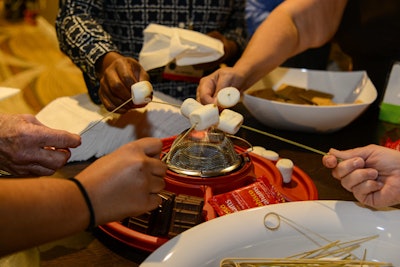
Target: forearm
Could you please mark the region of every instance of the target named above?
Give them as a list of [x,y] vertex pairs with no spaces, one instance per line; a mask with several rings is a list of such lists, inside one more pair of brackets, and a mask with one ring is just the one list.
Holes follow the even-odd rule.
[[86,229],[89,223],[89,212],[85,202],[77,186],[72,182],[64,179],[44,178],[33,178],[31,179],[12,179],[0,180],[0,255],[2,255],[31,247],[64,237]]
[[234,67],[235,71],[243,75],[247,79],[241,88],[247,88],[253,84],[263,76],[281,64],[289,58],[309,48],[321,46],[332,38],[338,28],[347,0],[326,0],[322,1],[314,0],[286,0],[274,10],[260,26],[254,34],[242,56]]

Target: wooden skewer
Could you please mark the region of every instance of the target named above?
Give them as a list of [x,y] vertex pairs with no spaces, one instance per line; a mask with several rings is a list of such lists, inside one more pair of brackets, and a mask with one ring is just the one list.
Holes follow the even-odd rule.
[[[281,141],[294,145],[313,152],[319,154],[323,155],[327,155],[327,153],[322,151],[303,144],[284,138],[267,132],[259,130],[249,126],[243,125],[242,124],[241,128],[252,131],[257,133],[262,134]],[[180,108],[180,105],[178,105],[166,102],[152,100],[152,102],[156,103],[169,105],[174,106]]]
[[[327,155],[327,153],[322,151],[303,144],[284,138],[264,131],[262,131],[252,127],[244,125],[241,125],[241,128],[248,130],[279,140],[299,147],[321,155]],[[99,123],[107,118],[125,105],[132,100],[128,98],[128,100],[113,110],[108,113],[101,119],[97,121],[84,130],[80,133],[81,136]],[[161,101],[152,100],[151,102],[155,103],[168,105],[180,108],[180,105],[170,103]]]
[[86,128],[82,131],[80,133],[81,136],[85,133],[87,132],[95,126],[106,119],[111,115],[131,101],[133,100],[131,99],[129,99],[123,103],[119,106],[117,107],[113,110],[109,112],[105,115],[99,120],[93,123],[93,124]]

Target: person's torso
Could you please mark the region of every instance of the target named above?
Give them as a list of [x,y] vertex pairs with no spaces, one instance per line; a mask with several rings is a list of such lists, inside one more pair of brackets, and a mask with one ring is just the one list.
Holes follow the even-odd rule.
[[128,0],[112,1],[108,0],[104,2],[104,14],[102,14],[102,25],[107,32],[111,34],[113,41],[119,48],[122,53],[132,55],[137,58],[142,46],[143,40],[143,30],[151,23],[155,23],[170,27],[183,27],[188,28],[189,23],[193,22],[193,30],[200,32],[205,33],[215,30],[221,31],[226,28],[230,21],[230,17],[234,11],[234,0],[133,0],[135,1]]

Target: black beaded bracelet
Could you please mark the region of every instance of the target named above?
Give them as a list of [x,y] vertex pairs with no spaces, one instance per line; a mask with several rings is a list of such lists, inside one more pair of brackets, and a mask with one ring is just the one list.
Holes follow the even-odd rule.
[[95,227],[95,215],[93,207],[90,199],[88,194],[86,190],[79,180],[78,180],[74,177],[70,177],[72,178],[68,178],[68,179],[76,184],[83,196],[88,207],[90,216],[89,223],[88,227],[87,227],[86,231],[90,231],[94,229]]

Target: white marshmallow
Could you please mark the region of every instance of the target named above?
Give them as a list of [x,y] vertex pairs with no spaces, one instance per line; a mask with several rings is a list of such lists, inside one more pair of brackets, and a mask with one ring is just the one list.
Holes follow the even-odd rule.
[[260,146],[253,146],[253,147],[248,149],[248,151],[252,152],[260,156],[262,156],[262,154],[266,149],[264,147]]
[[227,87],[220,90],[217,95],[217,105],[222,108],[229,108],[235,106],[240,100],[240,92],[237,88],[233,87]]
[[273,161],[277,161],[279,158],[279,154],[276,152],[272,150],[266,150],[262,152],[262,156],[267,159]]
[[277,161],[276,166],[280,172],[282,176],[283,180],[284,183],[288,183],[291,182],[294,164],[293,163],[290,159],[282,158]]
[[252,149],[248,149],[248,151],[250,151],[264,158],[272,161],[276,161],[279,159],[279,155],[277,152],[270,150],[268,150],[261,146],[253,146]]
[[189,118],[190,114],[195,110],[198,108],[202,107],[203,105],[194,99],[192,98],[188,98],[184,100],[180,108],[181,114],[186,117]]
[[135,105],[141,105],[146,104],[152,101],[153,92],[153,88],[150,82],[148,81],[142,81],[135,83],[131,86],[132,100]]
[[194,110],[194,111],[190,113],[189,118],[190,122],[192,126],[196,125],[194,130],[204,130],[219,123],[219,111],[217,106],[213,104],[208,104]]
[[244,119],[243,115],[237,112],[228,109],[224,109],[220,114],[219,123],[217,127],[220,130],[229,134],[235,135],[243,123]]

